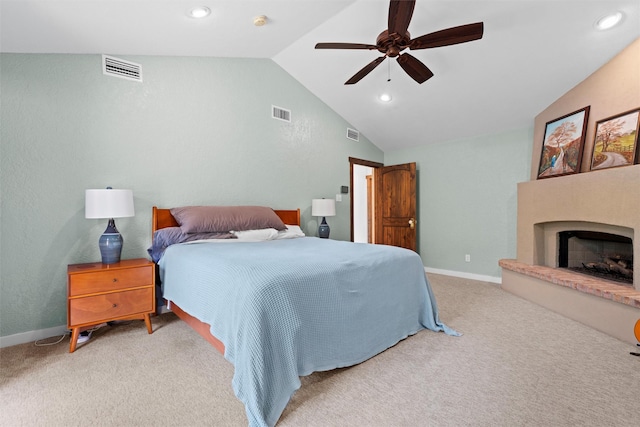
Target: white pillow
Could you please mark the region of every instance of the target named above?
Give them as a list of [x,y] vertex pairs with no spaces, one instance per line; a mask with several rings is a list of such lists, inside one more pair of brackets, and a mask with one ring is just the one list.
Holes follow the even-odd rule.
[[259,241],[272,240],[278,237],[278,231],[274,228],[267,228],[263,229],[252,230],[238,231],[231,231],[236,236],[238,240],[249,241]]
[[305,237],[304,233],[299,226],[295,225],[286,225],[287,229],[285,230],[278,231],[276,236],[275,239],[288,239],[292,238]]

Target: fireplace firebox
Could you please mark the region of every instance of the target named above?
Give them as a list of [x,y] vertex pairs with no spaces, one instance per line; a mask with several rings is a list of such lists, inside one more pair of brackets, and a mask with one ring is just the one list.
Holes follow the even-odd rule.
[[633,287],[633,248],[632,239],[625,236],[601,232],[580,230],[558,232],[558,267],[624,284]]

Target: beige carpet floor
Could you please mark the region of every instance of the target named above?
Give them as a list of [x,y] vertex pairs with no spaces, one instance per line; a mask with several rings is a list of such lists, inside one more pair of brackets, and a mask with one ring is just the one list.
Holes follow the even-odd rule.
[[[640,358],[628,354],[637,348],[500,290],[498,285],[444,276],[429,275],[440,309],[442,320],[465,334],[460,338],[424,330],[373,358],[354,367],[313,374],[302,379],[302,387],[294,395],[277,426],[640,426]],[[101,328],[73,354],[68,354],[68,338],[56,345],[35,347],[33,343],[0,349],[0,426],[242,426],[247,424],[243,406],[234,396],[231,386],[233,367],[212,347],[170,312],[153,318],[154,334],[148,335],[141,320]]]

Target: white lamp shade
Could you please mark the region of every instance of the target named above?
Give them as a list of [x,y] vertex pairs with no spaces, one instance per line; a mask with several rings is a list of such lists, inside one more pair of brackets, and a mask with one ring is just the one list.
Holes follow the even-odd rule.
[[135,216],[132,190],[124,189],[87,189],[85,193],[85,218],[111,218],[130,217]]
[[312,199],[312,216],[320,216],[324,217],[329,216],[335,216],[335,199]]

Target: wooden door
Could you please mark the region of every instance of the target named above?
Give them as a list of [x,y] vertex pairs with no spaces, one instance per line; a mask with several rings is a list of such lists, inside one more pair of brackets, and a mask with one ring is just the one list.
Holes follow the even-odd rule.
[[375,243],[397,246],[417,251],[416,236],[417,225],[416,214],[416,162],[405,164],[381,167],[374,170],[375,212]]

